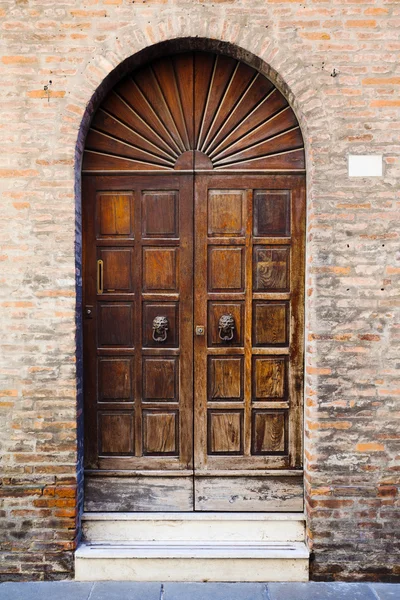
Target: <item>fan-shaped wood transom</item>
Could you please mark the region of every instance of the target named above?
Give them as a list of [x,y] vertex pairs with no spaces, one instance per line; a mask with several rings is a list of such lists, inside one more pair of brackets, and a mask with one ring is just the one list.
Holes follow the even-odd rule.
[[229,57],[207,53],[198,52],[180,54],[160,59],[136,71],[119,83],[107,96],[95,114],[86,141],[83,170],[91,172],[108,171],[190,170],[195,169],[236,170],[303,170],[305,166],[303,138],[296,116],[285,98],[267,78],[248,65]]

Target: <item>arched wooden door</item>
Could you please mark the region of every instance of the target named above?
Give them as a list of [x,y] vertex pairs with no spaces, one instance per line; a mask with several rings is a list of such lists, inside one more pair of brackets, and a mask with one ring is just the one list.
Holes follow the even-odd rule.
[[284,97],[269,80],[249,66],[230,57],[198,52],[165,57],[133,73],[113,89],[96,112],[86,142],[83,165],[84,354],[86,510],[179,511],[204,510],[239,511],[302,510],[302,415],[305,188],[303,139],[296,117]]

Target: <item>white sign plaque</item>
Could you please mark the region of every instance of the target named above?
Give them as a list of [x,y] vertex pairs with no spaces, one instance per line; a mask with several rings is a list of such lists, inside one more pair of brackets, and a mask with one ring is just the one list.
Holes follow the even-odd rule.
[[348,155],[348,173],[350,177],[378,177],[382,176],[383,169],[382,164],[382,155]]

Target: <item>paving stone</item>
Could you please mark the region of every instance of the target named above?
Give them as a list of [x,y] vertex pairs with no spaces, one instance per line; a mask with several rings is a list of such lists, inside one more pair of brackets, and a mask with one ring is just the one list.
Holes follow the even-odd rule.
[[400,584],[371,584],[371,586],[375,592],[379,600],[400,600]]
[[0,584],[0,600],[90,600],[139,600],[379,600],[400,600],[400,584],[331,583],[319,583],[315,582],[303,583],[172,583],[164,583],[164,593],[161,598],[161,582],[69,582],[26,582],[20,583],[12,582]]
[[260,583],[167,583],[164,585],[165,591],[163,600],[268,600],[266,588],[266,584]]
[[103,582],[96,582],[89,600],[160,600],[160,593],[161,583],[155,582],[135,582],[123,581],[119,582],[115,581],[107,581]]
[[268,583],[269,600],[376,600],[376,596],[368,584],[360,583],[330,583],[311,582],[307,583]]
[[80,582],[67,581],[63,582],[5,582],[0,585],[0,600],[88,600],[89,596],[94,584],[91,582]]

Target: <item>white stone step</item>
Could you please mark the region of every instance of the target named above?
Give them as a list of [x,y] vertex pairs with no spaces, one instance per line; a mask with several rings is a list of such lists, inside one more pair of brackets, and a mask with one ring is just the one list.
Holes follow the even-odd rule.
[[279,542],[304,542],[305,521],[303,513],[119,513],[104,513],[85,513],[82,520],[83,534],[84,541],[92,543],[99,542],[127,542],[164,541],[169,542],[185,540],[204,542],[220,541]]
[[75,554],[75,578],[80,581],[103,580],[169,581],[308,581],[309,554],[304,542],[206,542],[163,542],[108,543],[81,543]]

